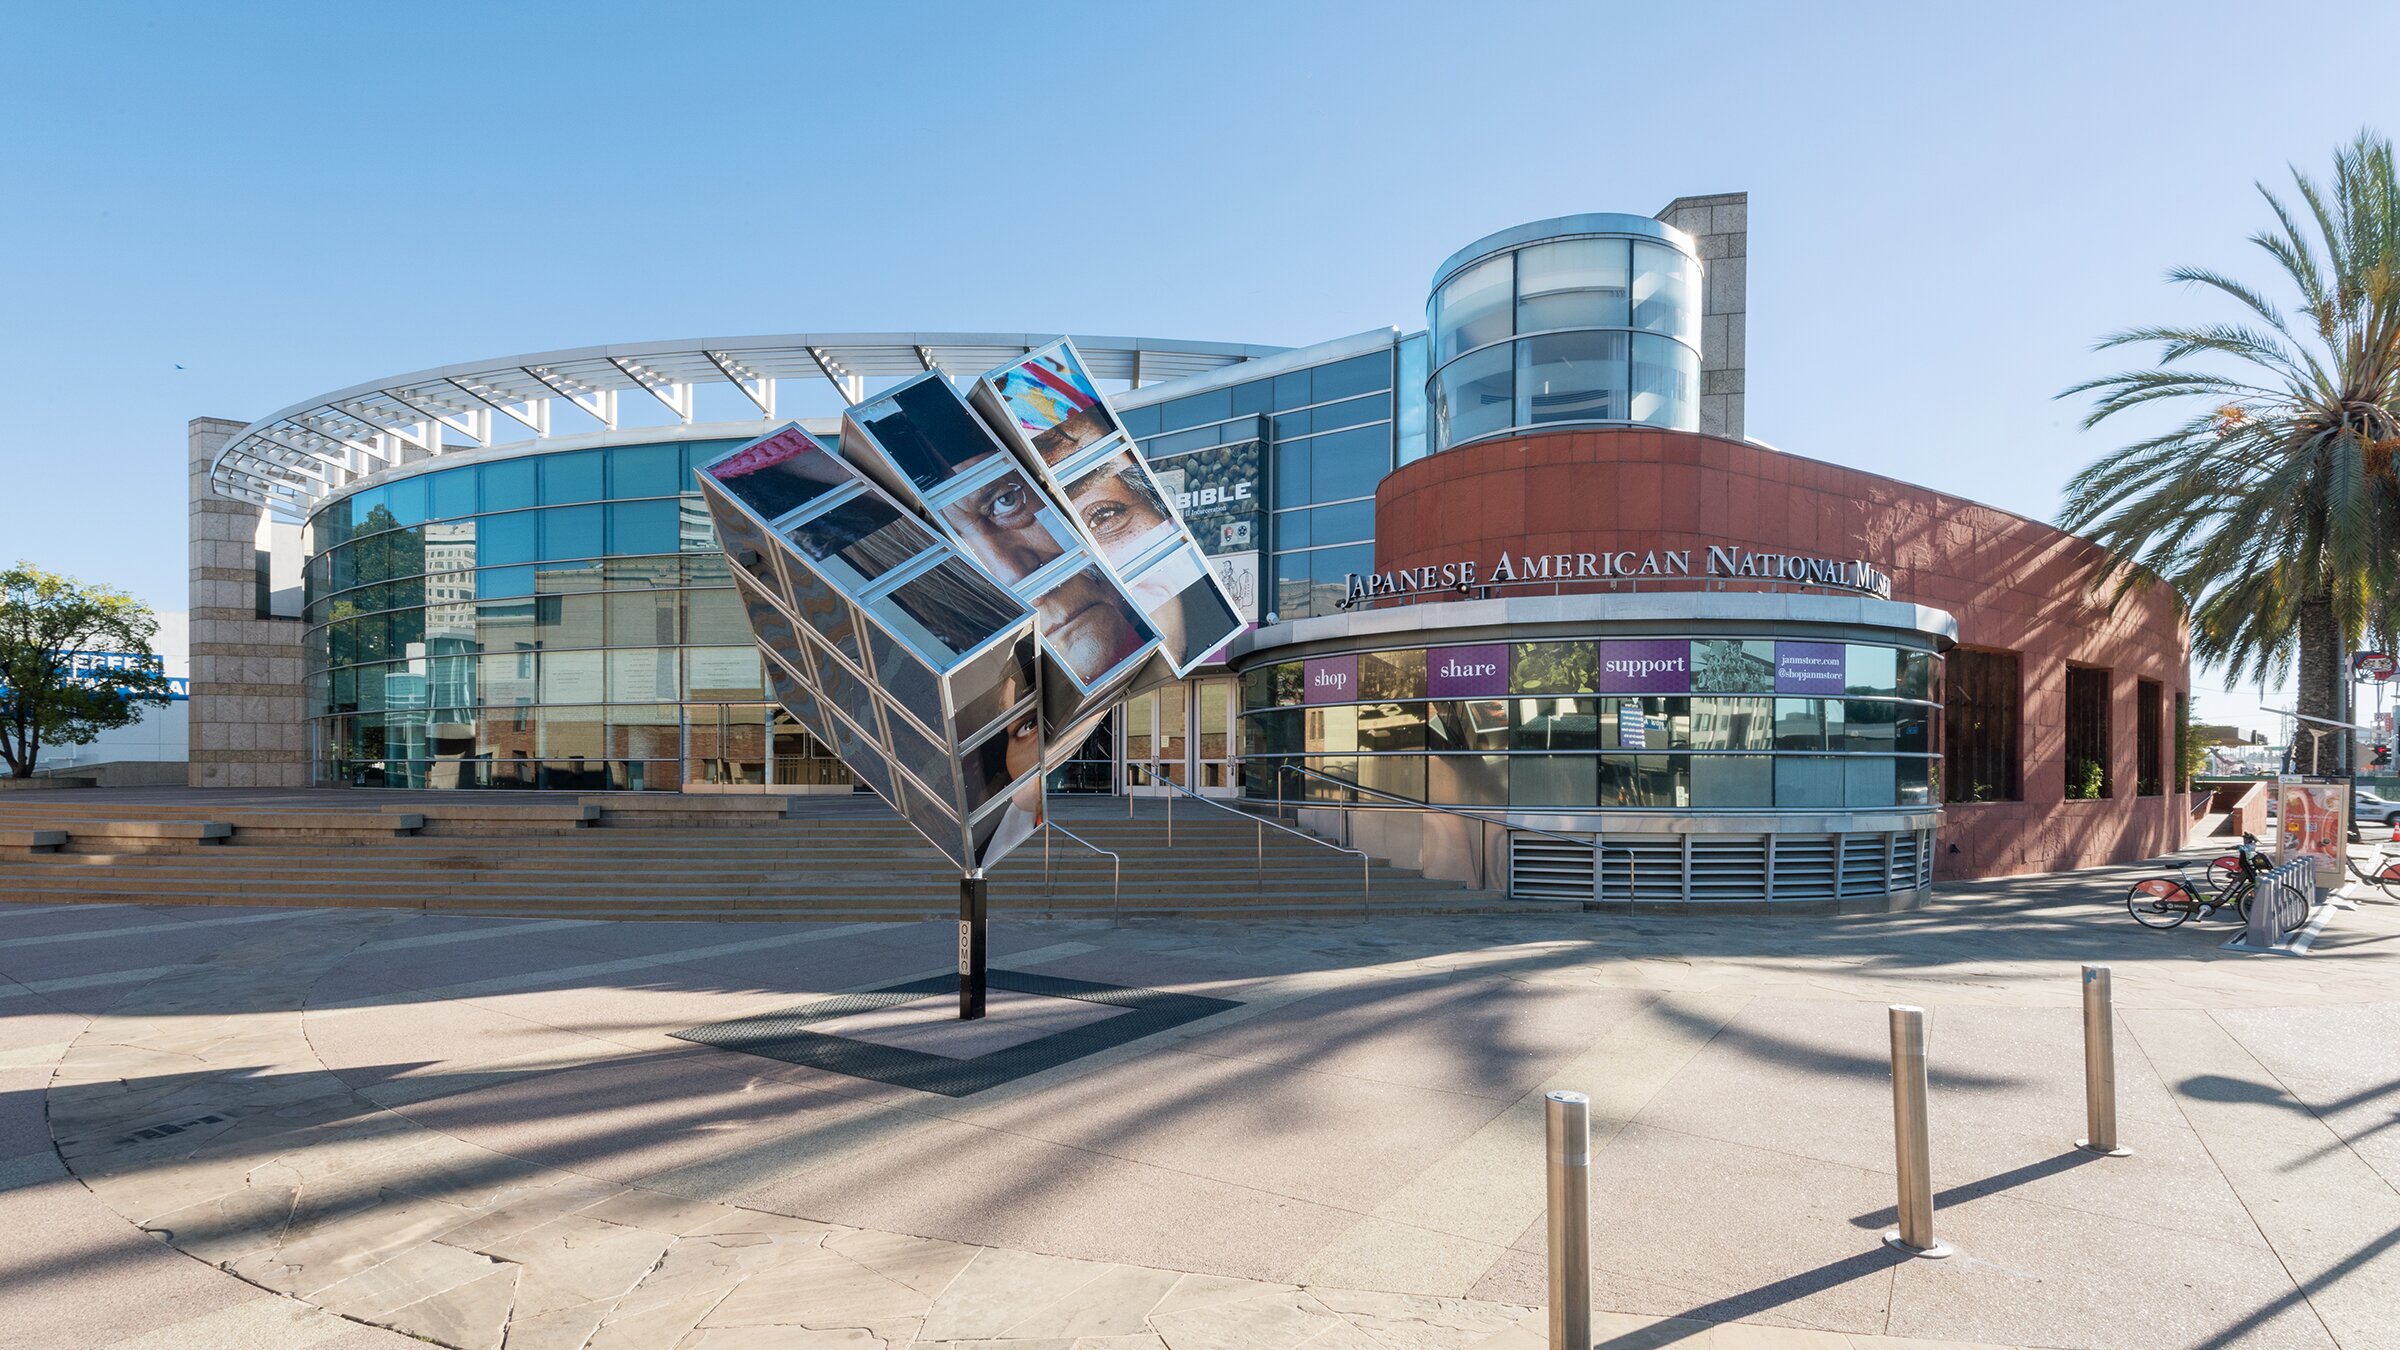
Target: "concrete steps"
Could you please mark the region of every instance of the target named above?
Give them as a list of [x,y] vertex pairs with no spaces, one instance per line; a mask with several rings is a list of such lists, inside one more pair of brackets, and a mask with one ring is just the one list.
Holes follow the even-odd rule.
[[[731,797],[505,801],[415,793],[405,804],[346,803],[339,794],[309,794],[306,804],[149,799],[109,805],[81,792],[75,801],[0,805],[0,901],[395,908],[481,915],[554,918],[887,921],[954,914],[957,873],[901,822],[849,800]],[[1111,861],[1055,835],[1047,884],[1038,838],[992,872],[994,903],[1020,915],[1346,916],[1361,912],[1361,869],[1357,857],[1270,830],[1262,843],[1255,826],[1231,815],[1177,818],[1171,846],[1161,818],[1100,815],[1087,806],[1061,824],[1123,859],[1122,888],[1113,885]],[[1374,863],[1369,904],[1378,912],[1442,913],[1557,910],[1561,905],[1517,901]]]

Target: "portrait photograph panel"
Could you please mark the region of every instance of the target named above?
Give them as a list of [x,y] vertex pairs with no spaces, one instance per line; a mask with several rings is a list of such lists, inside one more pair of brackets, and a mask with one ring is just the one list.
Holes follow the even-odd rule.
[[972,557],[1004,585],[1014,587],[1066,553],[1074,534],[1063,513],[1022,467],[1011,467],[991,481],[975,486],[939,510],[940,519]]
[[1128,450],[1104,458],[1064,487],[1070,508],[1092,545],[1122,573],[1129,571],[1136,561],[1181,534],[1174,517],[1145,466]]
[[1081,364],[1063,344],[988,377],[1007,414],[1047,465],[1055,466],[1073,457],[1077,451],[1099,442],[1118,428]]
[[1080,686],[1089,690],[1104,676],[1139,653],[1156,637],[1155,631],[1101,568],[1089,564],[1063,578],[1034,602],[1044,642],[1072,674]]
[[786,534],[796,548],[816,562],[845,590],[855,591],[936,545],[936,539],[920,522],[880,496],[869,492],[839,503],[789,529]]
[[995,633],[1022,620],[1025,608],[966,560],[954,557],[896,587],[890,594],[869,603],[875,614],[937,667],[948,669],[960,655],[978,646]]

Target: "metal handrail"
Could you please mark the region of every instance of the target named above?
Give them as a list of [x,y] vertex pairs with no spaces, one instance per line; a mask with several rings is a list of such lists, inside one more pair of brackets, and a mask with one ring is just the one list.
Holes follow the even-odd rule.
[[[1177,795],[1190,797],[1211,807],[1250,821],[1257,827],[1257,876],[1260,895],[1264,892],[1263,830],[1270,827],[1309,843],[1358,857],[1361,861],[1362,893],[1362,920],[1371,916],[1371,856],[1362,850],[1335,844],[1318,836],[1274,822],[1199,794],[1137,764],[1128,764],[1129,774],[1146,774],[1152,785],[1170,789],[1167,799],[1168,843],[1173,844],[1173,803]],[[1130,817],[1133,799],[1128,795]],[[1134,786],[1129,777],[1128,787]]]
[[1630,847],[1606,845],[1597,832],[1587,837],[1556,832],[1440,805],[1421,802],[1344,780],[1298,764],[1278,764],[1278,809],[1282,804],[1280,773],[1289,772],[1320,779],[1355,793],[1366,793],[1414,809],[1426,810],[1473,820],[1487,827],[1479,837],[1479,878],[1482,889],[1489,889],[1488,827],[1492,825],[1591,848],[1594,852],[1594,903],[1603,903],[1602,860],[1608,850],[1623,854],[1628,860],[1627,903],[1635,899],[1638,857]]
[[1097,846],[1052,821],[1045,810],[1044,827],[1044,895],[1046,901],[1051,899],[1051,856],[1049,833],[1055,831],[1095,853],[1109,857],[1112,862],[1112,924],[1121,923],[1121,858],[1117,853]]

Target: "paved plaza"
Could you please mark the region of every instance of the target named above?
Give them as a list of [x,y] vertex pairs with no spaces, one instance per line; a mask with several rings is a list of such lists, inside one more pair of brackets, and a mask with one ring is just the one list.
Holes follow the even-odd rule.
[[[995,895],[994,966],[1029,977],[973,1034],[942,1026],[942,1000],[888,992],[949,970],[956,938],[947,924],[688,924],[476,919],[395,911],[5,905],[0,919],[0,1346],[925,1347],[1025,1350],[1532,1350],[1543,1343],[1541,1093],[1561,1086],[1591,1093],[1596,1141],[1592,1243],[1601,1345],[1869,1350],[1942,1345],[2400,1347],[2400,903],[2343,910],[2307,957],[2223,952],[2224,923],[2146,932],[2120,906],[2123,870],[1951,887],[1932,910],[1860,918],[1648,918],[1587,914],[1338,921],[1013,922]],[[1880,1245],[1894,1205],[1884,1006],[1929,1009],[1937,1228],[1957,1256],[1913,1261]],[[772,1013],[878,1056],[966,1062],[1080,1036],[1099,1048],[955,1097],[675,1035]],[[2083,1154],[2078,962],[2115,967],[2125,1159]],[[1073,991],[1097,986],[1235,1004],[1120,1044],[1099,1033],[1132,1011]]]

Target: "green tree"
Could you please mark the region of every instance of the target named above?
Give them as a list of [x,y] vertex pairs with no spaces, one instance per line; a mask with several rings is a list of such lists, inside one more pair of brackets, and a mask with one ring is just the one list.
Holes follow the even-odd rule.
[[[88,743],[102,731],[132,723],[143,708],[169,703],[168,677],[156,667],[150,644],[158,625],[149,609],[120,590],[83,584],[24,562],[0,572],[0,758],[13,778],[31,778],[44,747]],[[73,673],[68,658],[79,651],[118,654],[141,658],[133,669],[111,669],[98,676]]]
[[2152,404],[2185,411],[2182,422],[2101,457],[2070,482],[2061,522],[2108,547],[2120,586],[2165,578],[2188,607],[2195,655],[2239,677],[2281,680],[2297,654],[2300,713],[2335,719],[2349,651],[2364,634],[2391,634],[2393,586],[2400,578],[2400,490],[2394,480],[2394,453],[2400,450],[2400,183],[2389,141],[2363,133],[2336,154],[2330,191],[2294,169],[2298,214],[2260,183],[2277,224],[2250,237],[2272,259],[2299,302],[2290,318],[2265,292],[2213,270],[2177,267],[2168,278],[2214,291],[2237,311],[2228,321],[2131,329],[2106,337],[2099,348],[2160,344],[2159,366],[2102,376],[2064,391],[2095,396],[2085,427]]

